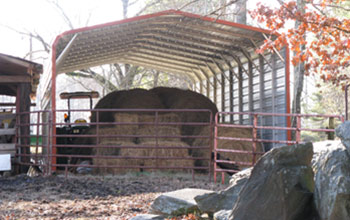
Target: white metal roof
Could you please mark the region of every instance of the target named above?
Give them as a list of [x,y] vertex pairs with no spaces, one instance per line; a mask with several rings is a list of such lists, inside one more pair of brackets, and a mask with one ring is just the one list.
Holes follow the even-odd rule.
[[256,46],[262,44],[266,37],[270,32],[266,30],[249,26],[173,10],[141,16],[110,23],[68,31],[57,37],[54,46],[56,50],[56,72],[60,73],[78,70],[100,65],[112,63],[121,63],[137,65],[162,71],[187,75],[196,81],[206,79],[214,74],[221,73],[243,60],[247,60],[247,56],[256,56],[255,52]]

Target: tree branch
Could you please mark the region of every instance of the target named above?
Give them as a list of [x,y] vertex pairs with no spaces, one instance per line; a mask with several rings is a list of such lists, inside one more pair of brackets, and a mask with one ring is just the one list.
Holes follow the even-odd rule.
[[2,24],[0,24],[0,25],[13,31],[21,35],[23,35],[34,38],[35,39],[41,43],[45,51],[45,52],[50,53],[51,47],[51,45],[44,40],[40,35],[36,33],[34,34],[31,32],[27,32],[21,31],[6,25]]
[[216,13],[220,11],[221,11],[225,8],[238,2],[240,0],[232,0],[226,4],[223,5],[211,12],[206,16],[215,15],[217,16],[217,19],[222,16],[222,13]]
[[72,29],[74,29],[74,26],[70,19],[63,9],[57,2],[58,1],[52,1],[54,0],[50,1],[48,0],[49,3],[53,4],[56,8],[61,14],[63,17],[66,24]]
[[155,1],[148,4],[137,13],[136,12],[135,16],[139,16],[140,15],[150,7],[154,6],[154,5],[158,4],[164,0],[155,0]]
[[80,72],[70,72],[65,74],[72,77],[78,77],[94,79],[101,85],[104,86],[106,86],[109,91],[112,91],[118,88],[111,82],[99,74],[95,72],[90,69],[84,70],[80,70]]

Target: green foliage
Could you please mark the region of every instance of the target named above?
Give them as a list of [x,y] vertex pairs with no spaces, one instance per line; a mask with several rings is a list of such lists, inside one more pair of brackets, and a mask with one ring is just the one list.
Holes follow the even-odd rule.
[[[310,96],[310,101],[308,103],[304,102],[302,104],[304,111],[304,113],[309,114],[334,115],[343,115],[345,107],[344,102],[344,91],[340,88],[334,85],[329,84],[325,83],[321,83],[320,87]],[[303,127],[314,128],[328,128],[329,124],[329,118],[317,117],[312,117],[307,119],[303,119]],[[328,136],[325,132],[319,132],[303,131],[301,134],[303,141],[307,141],[314,142],[324,140],[326,140]],[[335,128],[341,123],[340,120],[335,120]]]

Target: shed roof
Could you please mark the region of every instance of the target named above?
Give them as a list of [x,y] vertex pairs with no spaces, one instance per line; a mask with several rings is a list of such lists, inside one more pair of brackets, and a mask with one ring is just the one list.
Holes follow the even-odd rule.
[[31,90],[30,94],[32,98],[36,95],[36,91],[39,83],[40,75],[43,71],[42,65],[37,63],[33,62],[20,58],[0,53],[0,94],[5,95],[16,96],[17,91],[16,90],[16,86],[20,83],[31,83]]
[[62,73],[110,63],[121,63],[137,65],[167,72],[185,74],[196,81],[206,79],[213,75],[229,69],[230,65],[235,66],[239,59],[246,59],[247,55],[254,55],[256,46],[261,44],[266,38],[265,34],[270,34],[269,30],[262,29],[245,25],[184,12],[175,10],[170,10],[153,14],[141,16],[95,26],[68,31],[58,36],[54,44],[56,61],[56,73]]

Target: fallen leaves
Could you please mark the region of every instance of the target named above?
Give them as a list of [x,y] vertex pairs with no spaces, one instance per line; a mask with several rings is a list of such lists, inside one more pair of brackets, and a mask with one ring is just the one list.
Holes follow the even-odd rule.
[[[89,219],[109,219],[126,220],[136,215],[147,213],[153,200],[162,193],[188,187],[196,187],[206,189],[219,190],[225,188],[224,185],[209,183],[206,175],[202,178],[198,177],[198,182],[192,182],[192,177],[190,174],[185,177],[177,178],[176,175],[163,177],[151,176],[140,176],[134,177],[126,176],[113,176],[102,178],[98,176],[76,176],[68,177],[67,182],[63,176],[30,178],[25,176],[19,176],[6,179],[0,177],[0,219]],[[198,219],[196,215],[190,215],[179,217],[176,220],[185,219]]]

